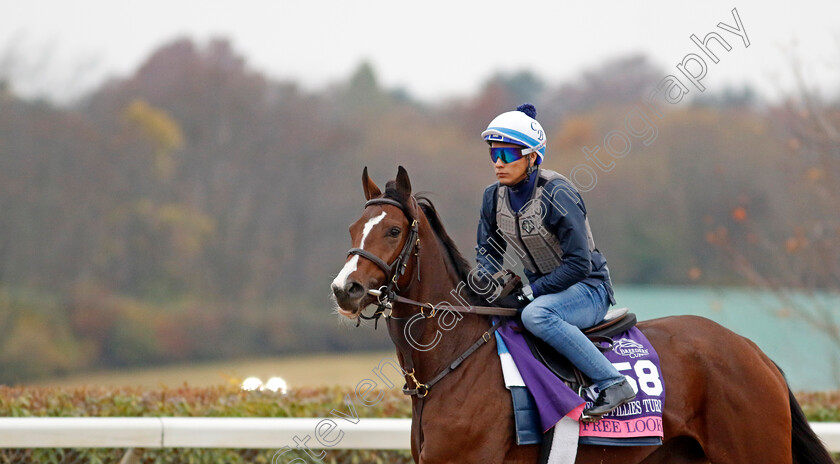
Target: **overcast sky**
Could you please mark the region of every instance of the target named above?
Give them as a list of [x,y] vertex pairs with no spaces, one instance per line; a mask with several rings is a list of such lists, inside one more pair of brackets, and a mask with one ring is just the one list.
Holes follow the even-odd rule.
[[[372,63],[383,85],[403,88],[416,97],[429,101],[472,95],[494,72],[530,69],[552,84],[604,63],[608,59],[636,52],[648,54],[667,73],[678,73],[676,65],[691,53],[701,53],[688,37],[716,31],[733,47],[728,53],[717,47],[719,63],[709,61],[703,84],[711,91],[748,82],[768,97],[793,90],[793,61],[799,62],[807,84],[833,92],[840,82],[840,2],[807,0],[617,1],[427,1],[419,2],[318,0],[314,1],[248,0],[155,0],[133,1],[107,0],[1,0],[0,31],[0,73],[13,68],[15,90],[29,94],[46,94],[63,100],[98,85],[107,76],[128,76],[155,48],[178,37],[188,36],[202,42],[212,37],[228,37],[253,68],[276,78],[293,79],[312,91],[346,78],[364,59]],[[733,7],[738,13],[750,43],[747,48],[740,37],[717,27],[721,22],[734,27]],[[16,67],[8,68],[11,56]]]

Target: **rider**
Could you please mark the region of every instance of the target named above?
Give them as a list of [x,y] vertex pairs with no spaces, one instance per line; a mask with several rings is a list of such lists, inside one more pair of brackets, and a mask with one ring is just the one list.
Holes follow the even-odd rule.
[[498,182],[487,187],[484,192],[477,234],[477,262],[482,271],[489,274],[497,272],[508,244],[514,249],[507,255],[522,258],[529,284],[510,295],[495,300],[498,305],[520,309],[522,322],[526,329],[550,345],[567,358],[593,381],[599,392],[593,406],[584,411],[585,415],[593,417],[601,416],[635,398],[635,393],[626,380],[586,336],[581,331],[603,320],[610,304],[615,304],[612,287],[605,258],[595,247],[582,197],[570,181],[554,171],[540,168],[546,151],[546,135],[536,118],[534,105],[524,104],[495,118],[481,135],[490,146],[490,155]]

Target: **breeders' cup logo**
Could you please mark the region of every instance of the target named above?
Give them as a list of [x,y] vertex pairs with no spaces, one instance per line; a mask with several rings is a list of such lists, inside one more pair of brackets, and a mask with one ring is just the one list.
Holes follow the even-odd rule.
[[649,351],[641,344],[633,340],[627,338],[623,338],[613,342],[613,351],[622,356],[633,358],[637,358],[649,355]]

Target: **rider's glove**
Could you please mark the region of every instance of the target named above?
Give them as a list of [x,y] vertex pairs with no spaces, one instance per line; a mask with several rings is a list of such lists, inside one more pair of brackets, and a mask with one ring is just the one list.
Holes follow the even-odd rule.
[[523,309],[530,301],[524,294],[521,289],[513,292],[508,295],[501,297],[494,301],[495,305],[500,307],[511,308],[519,310]]

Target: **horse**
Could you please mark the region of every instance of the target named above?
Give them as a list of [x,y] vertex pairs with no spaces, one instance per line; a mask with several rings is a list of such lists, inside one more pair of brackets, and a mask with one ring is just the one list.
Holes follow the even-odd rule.
[[[445,230],[436,209],[427,196],[412,194],[409,175],[401,165],[395,179],[387,182],[384,194],[363,170],[362,181],[366,203],[361,217],[349,227],[353,247],[331,287],[340,317],[360,322],[360,318],[385,317],[407,382],[403,390],[412,395],[411,454],[416,463],[537,463],[540,445],[516,445],[511,396],[504,383],[489,315],[447,310],[439,302],[460,301],[468,306],[486,301],[464,284],[470,277],[471,268]],[[780,369],[751,341],[707,319],[693,316],[673,316],[638,322],[638,326],[660,355],[662,374],[668,391],[663,407],[663,445],[630,447],[578,445],[576,463],[600,463],[686,464],[691,463],[834,464],[830,456],[808,424]],[[379,307],[373,316],[364,316],[363,310],[372,304]]]

